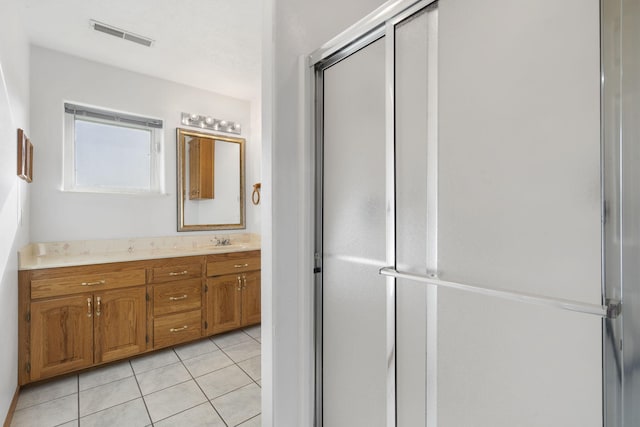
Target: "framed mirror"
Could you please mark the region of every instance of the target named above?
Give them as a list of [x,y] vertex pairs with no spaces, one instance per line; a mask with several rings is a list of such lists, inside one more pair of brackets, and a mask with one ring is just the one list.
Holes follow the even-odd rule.
[[244,160],[245,140],[241,138],[210,134],[185,129],[177,128],[177,182],[178,204],[178,231],[190,231],[232,229],[245,229],[245,195],[244,188],[245,179]]

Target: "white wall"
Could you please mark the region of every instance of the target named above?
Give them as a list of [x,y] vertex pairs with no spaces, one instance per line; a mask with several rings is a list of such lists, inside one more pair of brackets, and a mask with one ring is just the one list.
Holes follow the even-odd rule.
[[[176,163],[176,127],[180,127],[180,112],[192,112],[239,122],[243,127],[242,137],[246,138],[246,207],[248,232],[260,232],[259,209],[250,203],[252,184],[259,180],[260,141],[252,127],[260,120],[252,115],[250,102],[131,72],[39,47],[33,46],[31,50],[31,115],[33,125],[31,135],[35,145],[34,166],[34,179],[32,195],[31,241],[48,241],[145,237],[177,235]],[[154,196],[115,195],[61,192],[63,147],[63,104],[65,100],[161,118],[165,121],[164,135],[166,195]]]
[[283,427],[312,425],[312,373],[310,340],[312,333],[309,322],[313,313],[308,301],[310,271],[303,270],[310,260],[304,258],[308,253],[304,236],[309,232],[311,225],[308,216],[309,189],[304,184],[309,181],[311,170],[305,158],[304,140],[301,136],[300,118],[304,110],[301,100],[302,92],[299,82],[298,56],[308,54],[382,4],[382,0],[356,0],[347,2],[336,0],[319,1],[307,0],[271,0],[266,6],[263,63],[263,177],[265,192],[262,221],[264,225],[263,242],[263,425]]
[[[15,165],[17,155],[16,128],[23,128],[31,137],[28,116],[29,92],[28,76],[29,72],[29,46],[25,35],[20,25],[18,0],[2,1],[0,17],[0,73],[4,78],[0,74],[0,154],[3,167],[0,168],[0,188],[4,189],[0,194],[0,323],[3,329],[0,350],[0,421],[4,421],[17,386],[17,320],[17,250],[29,241],[29,208],[28,204],[30,185],[17,177]],[[5,160],[9,160],[10,167],[4,167]]]

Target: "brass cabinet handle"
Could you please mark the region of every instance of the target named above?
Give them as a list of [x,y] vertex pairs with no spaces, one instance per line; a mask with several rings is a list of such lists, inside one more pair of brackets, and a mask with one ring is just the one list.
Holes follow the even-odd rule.
[[96,315],[96,316],[100,316],[101,314],[101,297],[97,297],[96,300],[97,300]]
[[91,298],[87,298],[87,303],[88,307],[87,312],[87,317],[92,317],[92,313],[91,300],[92,302]]
[[244,268],[249,266],[248,262],[243,264],[236,264],[235,263],[234,268]]
[[246,287],[246,275],[243,274],[242,276],[243,282],[242,288],[245,289]]
[[187,329],[188,329],[188,325],[185,325],[179,328],[171,328],[169,331],[172,333],[183,331]]
[[237,278],[238,285],[237,290],[240,291],[241,291],[242,287],[242,280],[240,275],[238,275]]
[[181,295],[183,296],[176,297],[172,297],[174,296],[169,297],[169,300],[172,301],[177,301],[187,299],[188,295],[186,294]]
[[82,281],[81,286],[91,286],[102,285],[106,283],[106,280],[97,280],[99,281],[89,282],[83,282]]
[[169,272],[169,276],[179,276],[188,274],[188,270],[183,270],[185,271],[177,272]]

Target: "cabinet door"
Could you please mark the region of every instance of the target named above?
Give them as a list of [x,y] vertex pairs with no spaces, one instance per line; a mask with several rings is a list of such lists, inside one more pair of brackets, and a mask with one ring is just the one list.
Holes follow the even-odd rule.
[[95,355],[96,363],[106,362],[131,356],[146,351],[146,289],[142,287],[102,292],[94,294],[95,314],[94,326],[95,330]]
[[207,282],[208,287],[207,296],[207,320],[209,328],[209,333],[213,334],[239,328],[241,325],[241,297],[242,277],[239,275],[227,275],[208,279]]
[[243,274],[242,310],[242,326],[260,323],[261,321],[261,286],[260,271]]
[[45,378],[90,366],[93,362],[93,300],[91,294],[84,294],[75,296],[38,301],[31,304],[31,329],[30,333],[31,353],[31,367],[30,380]]
[[206,138],[193,138],[189,143],[189,199],[214,199],[214,172],[215,140]]

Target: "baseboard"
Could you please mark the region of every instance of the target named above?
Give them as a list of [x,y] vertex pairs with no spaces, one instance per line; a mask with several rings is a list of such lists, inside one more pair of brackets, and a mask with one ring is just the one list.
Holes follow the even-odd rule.
[[3,427],[9,427],[11,423],[14,413],[18,400],[19,392],[20,388],[21,387],[17,386],[10,406],[6,417],[4,422]]

